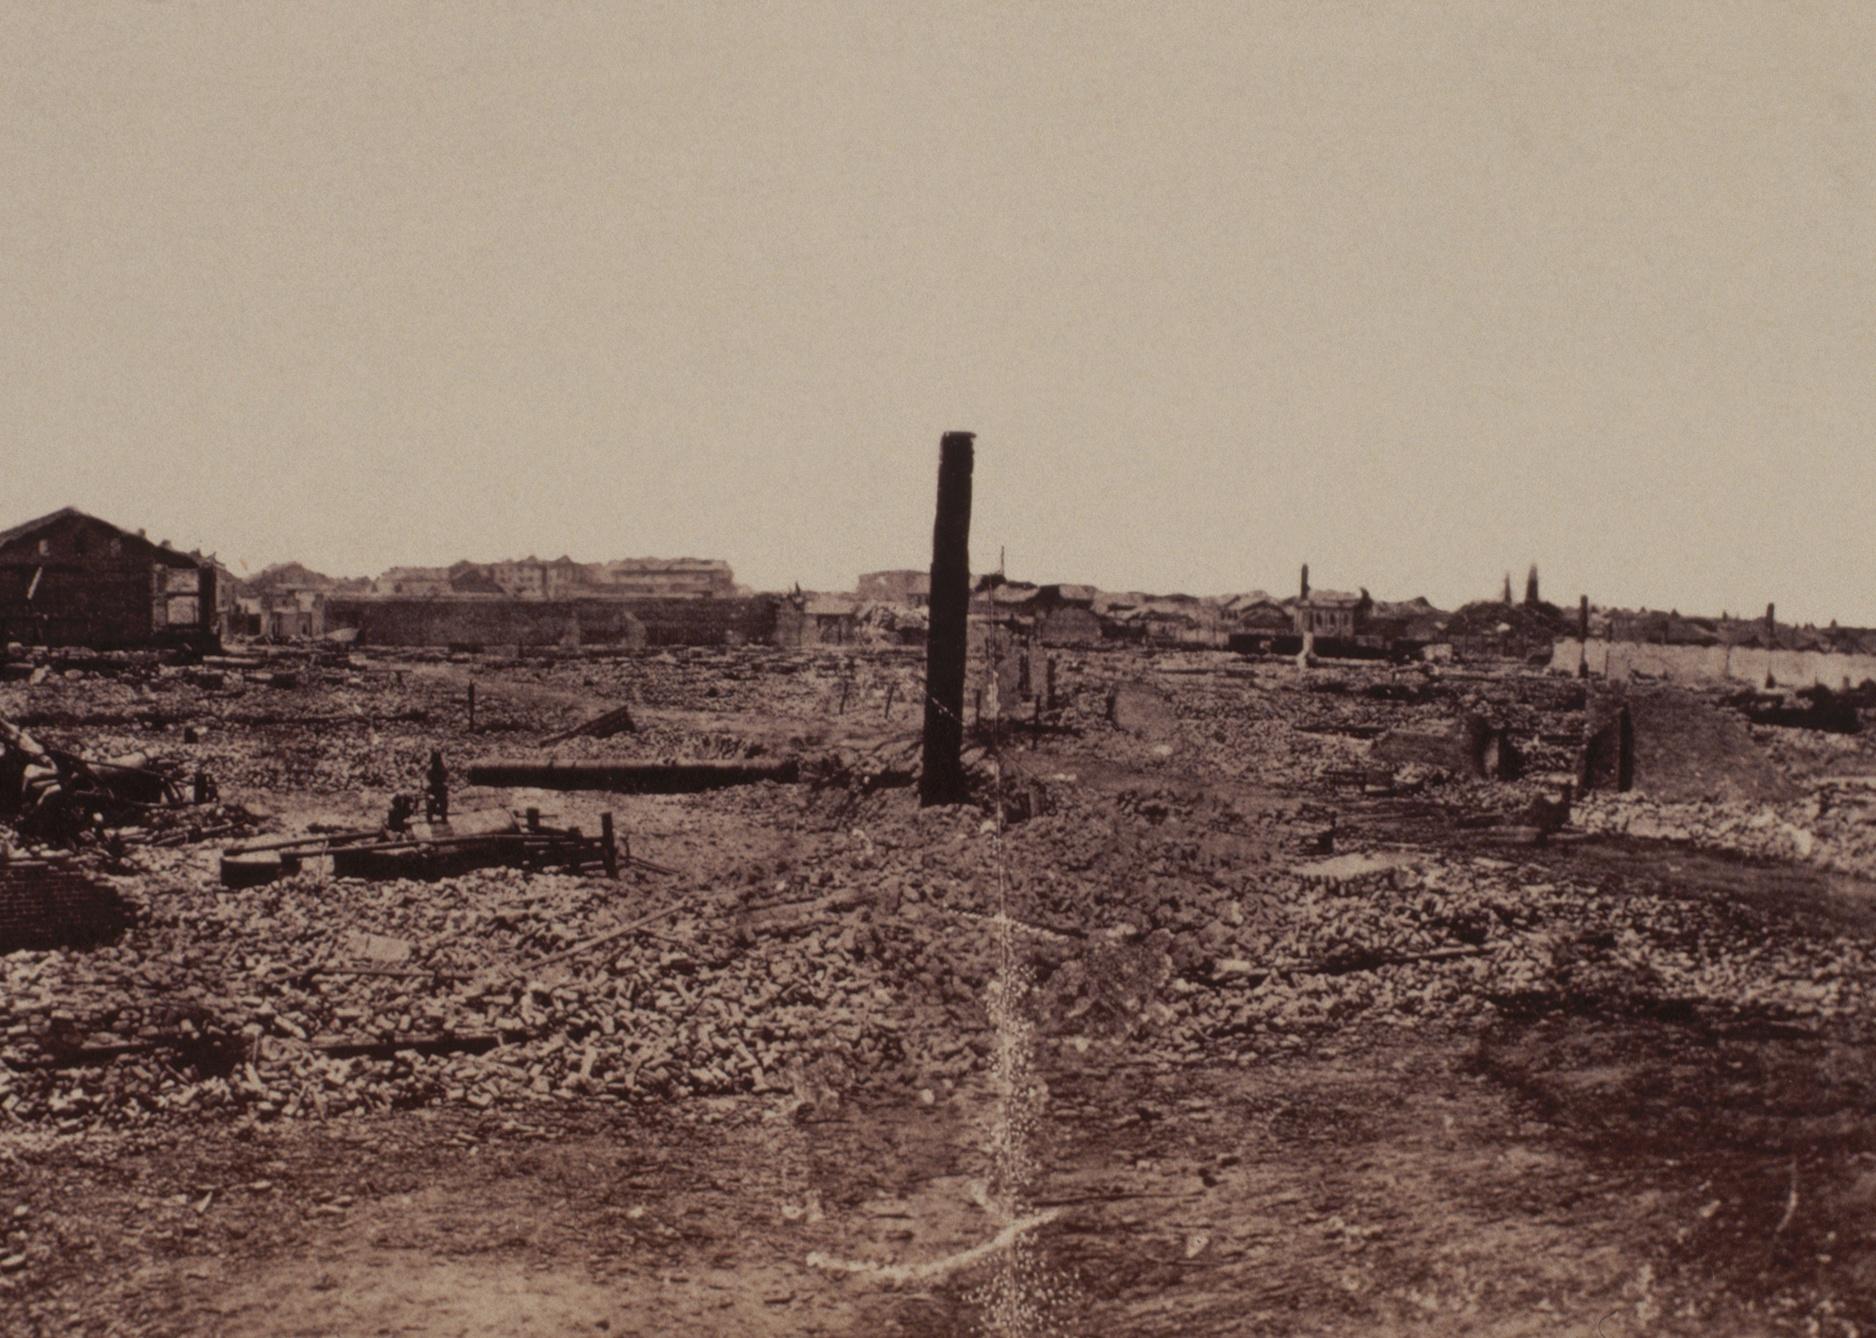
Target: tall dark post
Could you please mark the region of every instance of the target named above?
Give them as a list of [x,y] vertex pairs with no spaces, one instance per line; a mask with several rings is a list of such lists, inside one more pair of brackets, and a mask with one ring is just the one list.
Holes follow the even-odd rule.
[[430,822],[448,823],[448,775],[441,751],[433,749],[427,774],[426,793],[426,817]]
[[1580,647],[1578,677],[1585,680],[1589,677],[1589,668],[1587,659],[1590,627],[1588,598],[1585,594],[1580,597],[1578,620],[1578,636]]
[[1768,602],[1764,618],[1765,643],[1767,652],[1767,672],[1764,685],[1768,691],[1778,686],[1772,666],[1771,652],[1777,649],[1777,639],[1775,615],[1775,604]]
[[920,801],[923,806],[960,802],[966,797],[961,755],[968,634],[969,592],[969,533],[975,434],[951,431],[942,437],[934,525]]
[[601,854],[603,865],[608,876],[616,880],[619,875],[619,866],[613,815],[609,811],[601,814]]

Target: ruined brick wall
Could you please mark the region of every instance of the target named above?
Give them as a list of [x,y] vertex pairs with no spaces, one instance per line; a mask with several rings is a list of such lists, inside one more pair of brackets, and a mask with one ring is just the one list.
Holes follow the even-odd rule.
[[1794,797],[1795,788],[1760,745],[1741,718],[1718,705],[1714,696],[1674,685],[1611,682],[1599,685],[1587,700],[1585,714],[1585,752],[1578,776],[1587,788],[1629,788],[1664,802],[1726,801],[1756,803],[1780,802]]
[[332,598],[327,603],[328,627],[357,627],[360,645],[413,646],[537,646],[571,644],[626,645],[643,644],[643,630],[625,607],[593,601],[598,607],[589,610],[576,606],[579,602],[507,599],[394,597],[390,598]]
[[1089,609],[1073,606],[1064,606],[1050,611],[1040,622],[1038,635],[1043,644],[1054,646],[1097,645],[1104,639],[1100,621]]
[[1370,752],[1376,759],[1398,765],[1412,763],[1437,767],[1456,775],[1515,780],[1522,772],[1522,760],[1506,729],[1481,716],[1469,713],[1460,718],[1435,726],[1400,726],[1376,738]]
[[770,643],[785,649],[800,649],[812,644],[811,622],[802,606],[791,599],[776,601]]
[[148,565],[132,570],[88,569],[65,565],[44,567],[34,588],[35,565],[0,564],[0,639],[33,644],[111,649],[146,644],[153,637],[153,587]]
[[630,608],[644,625],[649,646],[753,644],[772,644],[776,633],[778,599],[771,597],[757,596],[731,599],[669,600],[632,601]]
[[89,946],[116,938],[128,923],[128,909],[114,889],[63,865],[0,864],[0,952]]
[[761,598],[718,600],[530,600],[487,598],[385,598],[333,596],[327,602],[326,621],[329,628],[357,628],[360,645],[419,646],[604,645],[626,647],[767,643],[774,637],[776,619],[775,600]]

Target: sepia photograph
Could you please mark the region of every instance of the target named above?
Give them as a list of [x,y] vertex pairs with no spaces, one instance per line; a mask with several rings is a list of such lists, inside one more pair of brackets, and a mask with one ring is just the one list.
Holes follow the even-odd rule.
[[671,1335],[860,1338],[1876,1338],[1876,2],[1835,0],[0,0],[0,1334],[10,1338],[620,1338]]

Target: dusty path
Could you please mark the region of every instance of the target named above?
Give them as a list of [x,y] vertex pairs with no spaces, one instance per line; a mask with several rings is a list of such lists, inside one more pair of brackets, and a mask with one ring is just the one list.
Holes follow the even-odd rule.
[[[1750,1138],[1693,1157],[1636,1142],[1633,1129],[1592,1127],[1587,1085],[1659,1080],[1666,1057],[1644,1037],[1507,1031],[1487,1042],[1392,1038],[1350,1055],[1298,1052],[1193,1070],[1063,1059],[1054,1062],[1037,1203],[1061,1216],[1036,1232],[1039,1260],[1061,1287],[1057,1332],[1146,1334],[1756,1334],[1768,1331],[1778,1275],[1836,1290],[1852,1278],[1828,1278],[1828,1233],[1868,1232],[1876,1159],[1864,1129],[1816,1130],[1801,1162],[1801,1215],[1784,1226],[1790,1159]],[[99,1143],[75,1169],[15,1151],[9,1191],[66,1244],[62,1272],[42,1279],[54,1303],[9,1296],[10,1332],[179,1334],[980,1333],[974,1297],[984,1266],[903,1287],[810,1267],[810,1254],[910,1265],[948,1257],[996,1233],[975,1194],[985,1172],[986,1093],[973,1087],[927,1106],[907,1092],[797,1124],[754,1097],[693,1107],[678,1124],[612,1106],[548,1111],[540,1124],[426,1112],[317,1126],[206,1129],[192,1142]],[[1814,1188],[1810,1180],[1832,1150],[1855,1174]],[[1867,1242],[1847,1262],[1868,1268]]]

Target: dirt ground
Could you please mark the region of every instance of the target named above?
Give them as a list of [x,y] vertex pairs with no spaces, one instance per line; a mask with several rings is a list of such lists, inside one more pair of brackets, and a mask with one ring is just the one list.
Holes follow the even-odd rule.
[[[586,755],[837,755],[842,781],[680,797],[554,796],[573,821],[616,809],[640,853],[684,870],[683,883],[631,894],[682,901],[758,873],[824,897],[851,887],[924,887],[923,898],[826,913],[872,927],[853,957],[890,1045],[858,1033],[834,1079],[746,1080],[697,1060],[666,1089],[499,1087],[483,1106],[440,1095],[286,1117],[270,1104],[97,1106],[81,1116],[0,1121],[0,1330],[10,1334],[820,1334],[1845,1335],[1876,1332],[1876,1052],[1870,1048],[1876,885],[1853,866],[1751,853],[1718,837],[1662,840],[1607,829],[1534,847],[1507,816],[1550,782],[1377,781],[1365,759],[1374,728],[1451,716],[1454,699],[1360,695],[1390,670],[1330,671],[1337,693],[1225,656],[1091,655],[1065,669],[1059,733],[998,743],[994,793],[1045,793],[1044,815],[921,817],[906,790],[853,791],[856,758],[900,756],[911,728],[912,658],[778,657],[753,653],[624,661],[377,663],[289,692],[243,691],[212,707],[177,688],[77,681],[0,689],[0,710],[50,733],[170,750],[187,721],[213,719],[202,748],[224,774],[223,799],[249,804],[282,832],[374,814],[435,745],[458,757],[537,750],[537,736],[630,700],[641,734],[583,748]],[[163,890],[131,936],[180,933],[210,910],[214,841],[143,873]],[[1573,725],[1554,681],[1505,679],[1466,687],[1520,706],[1532,755]],[[774,945],[698,923],[694,1000]],[[1263,979],[1271,964],[1400,942],[1430,961]],[[1090,945],[1118,923],[1169,961],[1134,992]],[[1122,683],[1152,684],[1167,709],[1109,722],[1109,693]],[[83,953],[35,955],[32,978],[90,988]],[[1329,851],[1395,860],[1374,877],[1323,872]],[[1021,952],[971,918],[1001,909],[1029,925]],[[1868,750],[1832,753],[1829,780],[1876,771]],[[469,736],[455,700],[473,676],[483,717]],[[346,713],[361,723],[298,729],[292,718]],[[531,795],[464,792],[461,803],[522,803]],[[809,1019],[834,1035],[846,1011]]]

